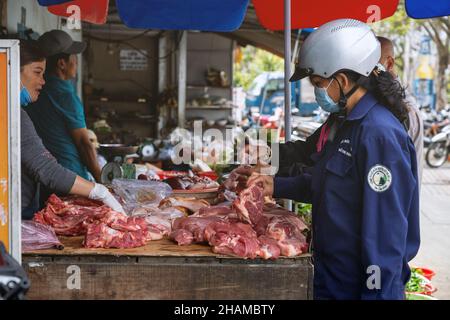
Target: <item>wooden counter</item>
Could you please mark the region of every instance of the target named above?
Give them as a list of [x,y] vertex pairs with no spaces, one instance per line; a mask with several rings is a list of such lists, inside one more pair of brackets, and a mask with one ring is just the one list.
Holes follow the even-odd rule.
[[168,240],[153,241],[144,247],[129,249],[89,249],[81,247],[82,237],[62,238],[65,250],[40,250],[23,254],[23,265],[31,280],[31,288],[27,296],[31,299],[284,299],[312,299],[312,268],[310,254],[292,258],[281,258],[275,261],[258,259],[242,259],[214,254],[207,245],[179,246]]

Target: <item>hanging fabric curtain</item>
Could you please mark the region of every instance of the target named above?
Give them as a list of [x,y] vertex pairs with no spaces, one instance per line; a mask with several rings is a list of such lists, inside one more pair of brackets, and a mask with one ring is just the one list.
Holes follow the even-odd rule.
[[57,5],[49,6],[48,11],[56,15],[65,17],[69,17],[78,12],[71,6],[75,5],[79,7],[80,20],[96,24],[102,24],[106,23],[108,12],[109,0],[75,0],[69,2]]
[[408,16],[417,19],[432,18],[436,17],[449,16],[450,14],[450,0],[406,0],[406,9]]
[[[318,0],[314,1],[306,0],[292,0],[292,8],[291,13],[292,29],[314,28],[333,20],[341,18],[351,18],[366,22],[373,22],[374,19],[380,20],[392,16],[395,12],[397,8],[399,0],[343,0],[339,1],[333,0]],[[269,0],[252,0],[260,23],[266,28],[272,30],[284,30],[284,6],[283,1]]]
[[125,25],[131,28],[158,29],[165,30],[191,30],[214,31],[224,32],[233,31],[239,28],[244,19],[249,0],[161,0],[117,0],[116,2],[120,16]]

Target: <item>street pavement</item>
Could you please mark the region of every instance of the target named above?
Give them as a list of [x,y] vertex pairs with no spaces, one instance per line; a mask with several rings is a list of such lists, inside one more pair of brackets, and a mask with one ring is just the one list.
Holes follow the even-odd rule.
[[432,282],[439,290],[433,295],[439,299],[450,299],[450,164],[447,163],[445,166],[438,169],[432,169],[425,165],[422,184],[421,195],[421,219],[420,223],[421,229],[421,246],[418,254],[410,265],[432,268],[437,273]]

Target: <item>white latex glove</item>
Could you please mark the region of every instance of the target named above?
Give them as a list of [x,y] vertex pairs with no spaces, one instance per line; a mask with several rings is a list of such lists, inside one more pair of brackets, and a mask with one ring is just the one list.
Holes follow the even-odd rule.
[[123,213],[125,213],[124,210],[121,205],[114,197],[105,186],[101,184],[95,183],[94,187],[91,191],[89,195],[89,199],[102,201],[103,203],[111,208],[115,211]]

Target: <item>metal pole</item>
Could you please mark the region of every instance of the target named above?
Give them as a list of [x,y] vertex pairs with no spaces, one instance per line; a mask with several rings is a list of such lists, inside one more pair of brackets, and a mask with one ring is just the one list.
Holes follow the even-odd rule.
[[295,65],[297,61],[296,60],[296,59],[298,55],[299,46],[301,34],[301,29],[300,29],[298,30],[297,31],[297,35],[294,47],[293,53],[291,59],[291,67]]
[[[291,73],[291,0],[284,0],[284,39],[285,43],[284,52],[284,69],[285,73],[284,77],[285,97],[285,110],[284,114],[285,120],[285,143],[291,140],[291,88],[289,80]],[[285,204],[286,209],[292,210],[292,201],[288,200]]]
[[187,63],[187,31],[181,31],[183,32],[181,40],[179,46],[179,62],[178,85],[178,127],[184,128],[185,124],[185,119],[186,97],[186,85]]
[[[162,94],[166,88],[167,90],[168,84],[168,59],[159,59],[158,72],[159,81],[158,82],[158,94]],[[168,106],[161,106],[159,111],[157,128],[157,132],[156,136],[161,139],[161,134],[162,130],[165,126],[170,117],[169,108]],[[159,57],[166,57],[168,50],[168,38],[165,34],[159,38],[158,51]]]
[[291,140],[291,88],[289,80],[291,73],[291,0],[284,0],[284,16],[285,20],[284,27],[285,28],[284,35],[285,44],[284,49],[284,65],[285,77],[284,79],[285,93],[285,142]]

